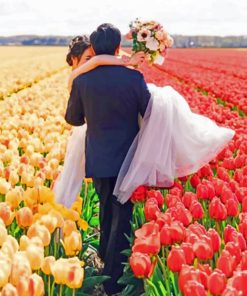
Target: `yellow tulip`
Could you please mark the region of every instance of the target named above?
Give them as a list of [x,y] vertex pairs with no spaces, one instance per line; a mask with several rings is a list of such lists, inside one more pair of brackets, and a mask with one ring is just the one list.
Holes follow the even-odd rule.
[[77,228],[75,222],[71,220],[66,220],[64,223],[63,229],[63,233],[65,236],[69,236],[72,232],[77,230]]
[[42,247],[37,246],[33,244],[32,244],[28,246],[26,250],[26,255],[30,263],[31,269],[33,270],[37,270],[41,268],[42,263],[44,259],[44,248]]
[[49,230],[43,225],[38,224],[40,223],[35,223],[31,225],[27,232],[27,236],[30,238],[37,236],[42,240],[44,246],[48,246],[50,244],[51,236]]
[[69,267],[68,276],[66,284],[69,288],[73,289],[77,289],[81,287],[83,282],[84,276],[84,269],[81,267],[77,265],[74,265]]
[[16,187],[7,192],[6,197],[5,195],[5,200],[12,208],[13,209],[17,208],[22,200],[23,200],[23,196],[24,192],[22,188],[22,187],[17,186],[19,187]]
[[77,221],[77,224],[81,230],[86,231],[87,231],[87,230],[89,226],[87,222],[83,219],[79,219],[79,221]]
[[72,231],[72,232],[69,236],[65,236],[64,239],[64,246],[65,252],[67,256],[73,256],[77,254],[82,248],[82,240],[81,233],[77,231]]
[[41,266],[41,270],[47,275],[50,275],[52,273],[51,268],[51,267],[54,263],[56,260],[54,256],[47,256],[49,257],[45,257],[43,261]]
[[29,260],[28,259],[25,252],[17,252],[14,256],[12,263],[12,267],[10,276],[10,280],[9,280],[13,285],[17,286],[22,277],[28,277],[30,276],[32,272]]

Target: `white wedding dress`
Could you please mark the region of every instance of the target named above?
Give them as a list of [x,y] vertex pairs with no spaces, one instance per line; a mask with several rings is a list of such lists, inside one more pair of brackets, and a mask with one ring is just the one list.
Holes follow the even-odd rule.
[[[217,126],[215,122],[206,117],[193,113],[185,99],[176,91],[171,86],[159,87],[152,84],[147,84],[151,93],[151,98],[143,119],[141,123],[140,130],[131,147],[120,170],[116,185],[114,190],[114,194],[120,203],[125,203],[130,197],[132,193],[138,186],[143,185],[161,187],[171,187],[175,178],[185,176],[194,173],[215,157],[233,137],[235,133],[232,129]],[[64,167],[55,184],[54,189],[56,201],[70,207],[76,198],[80,190],[83,179],[85,175],[85,147],[86,125],[75,127],[69,140],[66,153]]]

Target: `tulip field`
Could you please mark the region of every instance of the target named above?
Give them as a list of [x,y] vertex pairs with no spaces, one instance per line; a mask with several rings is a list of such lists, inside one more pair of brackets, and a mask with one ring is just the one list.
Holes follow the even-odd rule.
[[[170,295],[201,296],[207,295],[242,296],[247,295],[247,100],[247,49],[170,49],[164,66],[142,67],[146,81],[161,86],[170,85],[185,97],[193,111],[207,116],[222,126],[230,127],[236,131],[234,138],[217,157],[194,174],[175,180],[173,188],[148,188],[142,185],[130,196],[134,206],[129,250],[123,252],[129,258],[124,274],[118,281],[126,286],[121,296],[161,296]],[[70,210],[56,202],[52,188],[62,168],[68,139],[72,128],[65,122],[64,117],[68,99],[67,82],[70,69],[66,67],[65,60],[66,49],[61,47],[0,47],[0,142],[0,295],[34,296],[51,295],[70,296],[104,295],[97,287],[108,278],[100,275],[97,252],[99,244],[99,202],[90,178],[83,180],[81,191]]]

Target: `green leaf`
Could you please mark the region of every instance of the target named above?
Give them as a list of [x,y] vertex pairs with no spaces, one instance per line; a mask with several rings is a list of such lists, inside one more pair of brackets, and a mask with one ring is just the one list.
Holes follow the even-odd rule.
[[121,254],[125,255],[126,257],[130,257],[131,255],[131,249],[126,249],[122,251]]
[[101,284],[107,280],[111,278],[108,276],[91,276],[93,277],[89,277],[84,280],[82,290],[80,291],[84,292],[88,292],[86,291],[88,290],[99,284]]
[[97,227],[99,224],[99,218],[97,217],[92,217],[89,222],[89,225],[92,227]]

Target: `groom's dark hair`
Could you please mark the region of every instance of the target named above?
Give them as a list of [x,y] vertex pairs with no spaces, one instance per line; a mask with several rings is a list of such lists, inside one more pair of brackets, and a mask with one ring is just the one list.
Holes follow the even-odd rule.
[[116,49],[120,46],[121,38],[121,34],[120,30],[113,25],[108,23],[105,23],[101,25],[90,35],[90,42],[94,50],[96,55],[105,54],[114,55],[116,51]]

